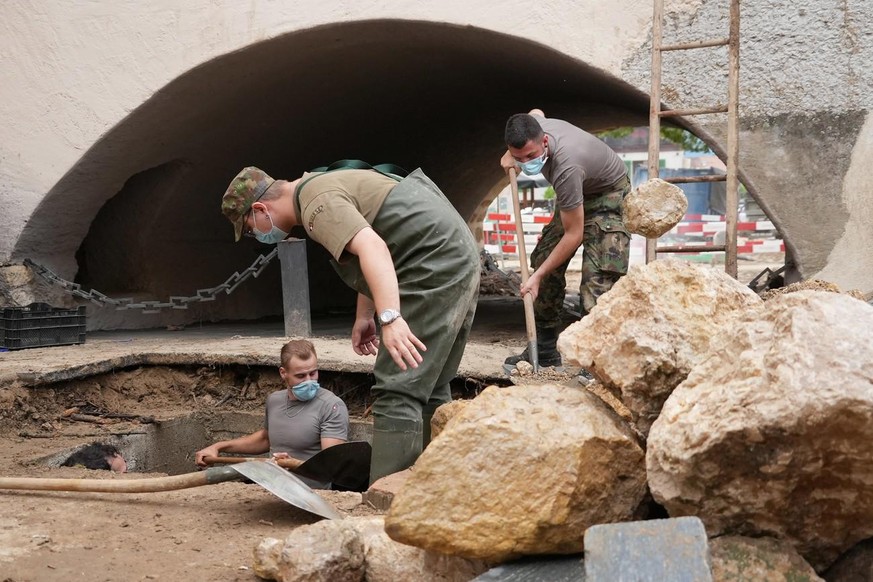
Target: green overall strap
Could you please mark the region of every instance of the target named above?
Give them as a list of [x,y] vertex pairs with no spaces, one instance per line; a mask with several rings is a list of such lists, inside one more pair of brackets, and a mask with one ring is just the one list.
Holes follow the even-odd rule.
[[378,164],[373,166],[361,160],[349,159],[345,159],[336,161],[329,165],[315,168],[310,172],[318,174],[308,178],[297,186],[294,195],[294,203],[299,217],[300,211],[299,194],[308,182],[324,173],[338,170],[353,169],[372,170],[392,179],[399,182],[409,174],[407,170],[397,165],[389,163]]
[[392,178],[398,181],[408,176],[409,172],[397,165],[389,163],[378,164],[373,166],[361,160],[349,159],[345,159],[336,161],[329,165],[316,168],[310,171],[315,172],[328,172],[336,170],[349,169],[359,169],[372,170]]

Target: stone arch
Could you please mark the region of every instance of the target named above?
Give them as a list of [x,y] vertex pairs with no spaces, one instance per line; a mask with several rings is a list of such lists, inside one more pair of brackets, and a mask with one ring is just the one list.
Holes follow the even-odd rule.
[[[647,123],[648,96],[626,83],[539,43],[482,29],[416,21],[380,20],[328,25],[280,36],[216,58],[191,70],[166,85],[103,136],[45,196],[24,229],[13,251],[14,260],[30,257],[99,290],[111,289],[125,296],[162,298],[216,285],[269,249],[251,241],[233,244],[231,227],[218,210],[220,196],[229,180],[243,165],[258,165],[277,177],[293,178],[309,168],[342,158],[361,158],[373,163],[391,161],[411,169],[420,166],[439,184],[464,218],[474,223],[505,180],[496,162],[502,150],[502,128],[508,114],[536,107],[590,130]],[[243,319],[280,314],[282,302],[276,273],[246,284],[230,297],[202,306],[196,316],[202,320]],[[350,295],[338,284],[319,249],[311,245],[310,275],[314,285],[338,291],[313,294],[315,311],[350,305]],[[90,260],[83,271],[81,258],[100,256],[99,248],[114,244],[131,245],[130,254],[115,248],[113,261]],[[159,325],[164,322],[155,316],[115,323],[111,326]],[[91,324],[101,327],[99,313]]]

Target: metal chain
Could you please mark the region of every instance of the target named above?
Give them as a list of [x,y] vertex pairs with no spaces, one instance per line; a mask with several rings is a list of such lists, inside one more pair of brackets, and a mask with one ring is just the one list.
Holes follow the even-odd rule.
[[117,310],[142,309],[142,313],[158,313],[164,308],[181,309],[187,309],[189,304],[199,302],[214,301],[217,295],[223,291],[228,295],[235,291],[237,287],[250,277],[257,278],[271,261],[277,256],[279,250],[276,248],[266,255],[261,255],[246,269],[241,272],[234,272],[223,284],[210,288],[198,289],[195,296],[170,296],[168,301],[146,301],[136,302],[131,298],[112,298],[94,289],[87,291],[83,290],[80,284],[65,280],[47,268],[28,259],[23,260],[24,265],[30,268],[39,276],[49,283],[62,289],[68,294],[91,302],[99,306],[114,305]]

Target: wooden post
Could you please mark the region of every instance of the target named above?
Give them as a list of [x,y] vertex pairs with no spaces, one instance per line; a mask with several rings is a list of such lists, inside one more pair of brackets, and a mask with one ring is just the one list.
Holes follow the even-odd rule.
[[[654,0],[652,33],[651,86],[649,121],[648,175],[649,179],[659,178],[660,128],[660,114],[662,59],[661,51],[663,18],[663,0]],[[646,238],[646,263],[656,260],[656,252],[657,238]]]

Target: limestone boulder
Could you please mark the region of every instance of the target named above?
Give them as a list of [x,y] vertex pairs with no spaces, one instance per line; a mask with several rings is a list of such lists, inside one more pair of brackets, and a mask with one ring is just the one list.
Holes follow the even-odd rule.
[[827,582],[864,582],[873,580],[873,539],[868,539],[856,545],[840,557],[823,575]]
[[669,231],[681,221],[687,211],[688,201],[683,191],[679,187],[658,178],[653,178],[640,185],[629,193],[622,202],[623,221],[627,230],[632,233],[652,238],[656,238]]
[[720,326],[738,313],[763,303],[755,293],[720,270],[677,260],[661,259],[644,266],[635,267],[601,298],[589,315],[570,326],[559,336],[558,347],[566,364],[579,366],[588,370],[629,408],[639,431],[646,435],[666,399],[675,387],[686,378],[691,369],[709,350],[711,341],[720,333]]
[[297,528],[282,542],[273,538],[266,538],[254,548],[253,570],[259,577],[280,582],[363,582],[365,574],[364,565],[365,546],[351,519],[338,520],[326,520]]
[[473,579],[487,570],[487,566],[484,562],[436,553],[394,541],[385,532],[383,516],[357,519],[355,526],[360,532],[365,545],[366,578],[367,582],[389,582],[423,580],[438,582],[466,582]]
[[729,533],[752,536],[768,535],[789,541],[819,572],[852,545],[873,535],[873,385],[873,306],[841,294],[803,291],[772,299],[742,314],[717,340],[683,383],[668,398],[648,437],[647,466],[651,495],[673,515],[696,515],[704,521],[710,535]]
[[54,307],[63,308],[73,307],[76,303],[72,296],[65,293],[59,287],[54,287],[37,275],[29,267],[22,265],[0,266],[0,306],[7,307],[25,307],[33,303],[46,303]]
[[585,529],[590,525],[629,520],[646,493],[642,450],[629,427],[598,398],[583,388],[544,384],[504,388],[488,387],[451,421],[440,436],[421,454],[403,488],[396,494],[385,521],[385,530],[393,540],[441,553],[498,563],[521,555],[579,553],[582,549]]
[[431,422],[431,439],[435,439],[440,434],[451,419],[459,412],[465,408],[470,401],[468,400],[454,400],[438,407],[434,413]]
[[709,544],[713,582],[825,582],[797,552],[789,543],[771,538],[752,538],[740,536],[723,536],[711,540]]
[[267,537],[254,548],[254,571],[261,578],[282,582],[303,581],[320,581],[395,582],[401,580],[432,580],[436,582],[468,582],[487,569],[483,562],[437,554],[393,541],[385,534],[383,517],[350,517],[343,520],[327,520],[295,529],[284,541]]

